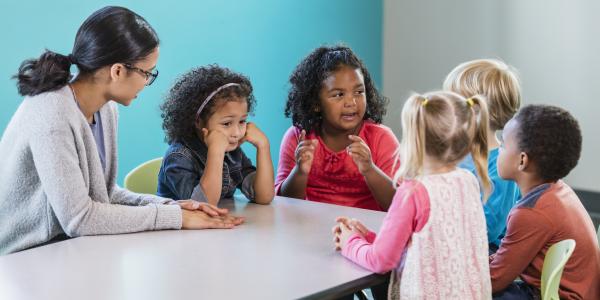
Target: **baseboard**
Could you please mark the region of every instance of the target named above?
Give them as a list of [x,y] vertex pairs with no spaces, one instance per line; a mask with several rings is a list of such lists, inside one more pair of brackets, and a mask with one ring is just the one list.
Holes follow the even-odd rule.
[[574,190],[582,202],[587,211],[591,213],[600,214],[600,192],[589,191],[577,189],[574,189]]

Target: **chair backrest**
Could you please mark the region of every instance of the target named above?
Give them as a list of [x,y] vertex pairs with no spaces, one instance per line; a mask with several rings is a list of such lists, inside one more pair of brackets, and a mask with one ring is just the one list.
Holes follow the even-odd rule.
[[162,162],[162,158],[156,158],[143,163],[135,168],[126,175],[125,180],[125,188],[129,190],[137,193],[152,194],[156,194],[157,190],[158,180],[158,175]]
[[577,243],[572,239],[568,239],[559,242],[551,246],[545,255],[541,278],[541,295],[543,300],[552,299],[559,299],[558,290],[559,292],[560,281],[564,267],[569,258],[572,254]]

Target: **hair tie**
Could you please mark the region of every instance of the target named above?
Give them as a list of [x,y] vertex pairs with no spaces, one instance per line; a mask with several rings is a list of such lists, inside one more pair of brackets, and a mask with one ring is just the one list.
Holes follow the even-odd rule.
[[474,104],[474,102],[472,98],[468,98],[467,100],[466,98],[466,101],[469,107],[472,107]]
[[228,83],[219,87],[210,94],[205,99],[202,103],[197,111],[196,116],[196,122],[197,122],[199,118],[202,111],[207,104],[217,93],[226,88],[232,86],[240,86],[240,84],[236,83]]
[[424,97],[424,98],[421,104],[423,107],[427,105],[428,101],[429,101],[428,98]]
[[71,64],[77,64],[75,57],[71,54],[70,53],[67,57],[67,58]]

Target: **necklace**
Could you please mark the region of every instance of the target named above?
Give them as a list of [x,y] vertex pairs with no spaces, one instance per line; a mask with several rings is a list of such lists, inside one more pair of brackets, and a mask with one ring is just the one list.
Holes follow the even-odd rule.
[[69,87],[72,93],[73,98],[79,110],[82,114],[86,120],[89,124],[93,124],[95,123],[94,119],[94,115],[92,115],[92,119],[91,122],[89,121],[82,110],[78,99],[77,98],[76,93],[72,85],[70,84],[68,84]]

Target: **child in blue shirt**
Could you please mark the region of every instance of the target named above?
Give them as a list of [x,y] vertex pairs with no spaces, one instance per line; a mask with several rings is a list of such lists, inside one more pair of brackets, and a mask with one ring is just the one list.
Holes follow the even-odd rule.
[[[501,61],[493,59],[481,59],[462,63],[449,73],[444,82],[444,89],[458,93],[468,98],[477,95],[483,96],[488,104],[489,114],[488,153],[488,171],[492,184],[492,192],[487,201],[483,205],[488,234],[488,240],[491,253],[495,252],[498,248],[506,230],[507,217],[511,209],[520,197],[520,193],[515,181],[505,180],[498,175],[497,162],[500,144],[496,132],[503,129],[505,124],[510,120],[519,109],[521,101],[520,83],[515,69]],[[470,154],[459,166],[469,170],[475,174],[475,167]]]

